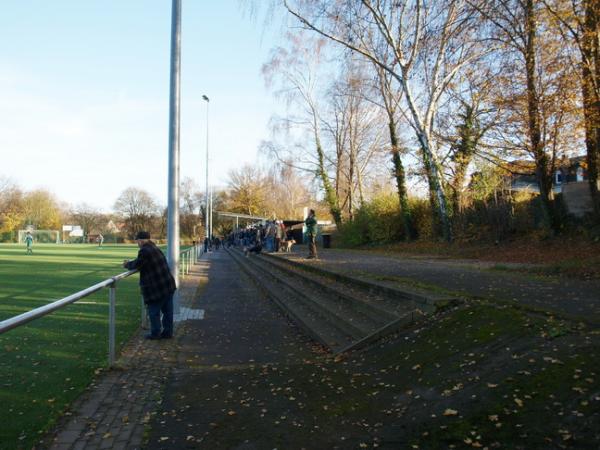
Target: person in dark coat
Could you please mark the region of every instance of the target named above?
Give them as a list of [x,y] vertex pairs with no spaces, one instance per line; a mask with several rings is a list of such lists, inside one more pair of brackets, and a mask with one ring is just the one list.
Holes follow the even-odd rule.
[[314,209],[310,209],[309,213],[305,220],[306,230],[309,242],[309,254],[307,258],[312,259],[317,258],[316,235],[317,237],[317,221]]
[[[140,287],[144,302],[147,306],[152,331],[144,337],[148,339],[172,338],[173,334],[173,296],[176,289],[175,281],[171,273],[165,256],[150,238],[150,234],[145,231],[139,231],[135,238],[139,248],[137,258],[133,260],[126,260],[122,263],[125,269],[140,271]],[[161,329],[161,313],[162,315],[162,332]]]

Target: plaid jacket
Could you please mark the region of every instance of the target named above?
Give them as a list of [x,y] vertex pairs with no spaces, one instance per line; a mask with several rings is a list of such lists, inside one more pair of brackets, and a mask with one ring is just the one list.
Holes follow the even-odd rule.
[[173,294],[176,289],[175,281],[170,272],[166,258],[159,248],[153,242],[149,241],[141,247],[135,260],[129,261],[127,268],[131,270],[140,269],[140,286],[143,298],[145,303],[152,303],[160,301],[166,297]]

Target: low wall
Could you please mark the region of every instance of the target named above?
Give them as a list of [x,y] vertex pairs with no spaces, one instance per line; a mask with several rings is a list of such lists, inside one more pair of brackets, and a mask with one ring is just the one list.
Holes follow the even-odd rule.
[[581,182],[565,183],[562,187],[562,195],[569,213],[577,217],[581,217],[593,210],[593,206],[588,181]]

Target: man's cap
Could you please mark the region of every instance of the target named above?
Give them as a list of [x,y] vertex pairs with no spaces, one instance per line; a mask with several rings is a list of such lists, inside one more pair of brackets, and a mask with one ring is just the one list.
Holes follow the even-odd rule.
[[145,240],[150,239],[150,233],[146,231],[140,231],[136,234],[135,239],[136,240]]

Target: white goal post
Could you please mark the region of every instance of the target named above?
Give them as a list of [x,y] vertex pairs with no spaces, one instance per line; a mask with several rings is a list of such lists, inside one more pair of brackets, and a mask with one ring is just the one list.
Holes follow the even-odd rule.
[[28,231],[30,231],[31,234],[35,243],[53,243],[60,244],[60,231],[56,230],[18,230],[18,243],[25,243],[25,238]]

